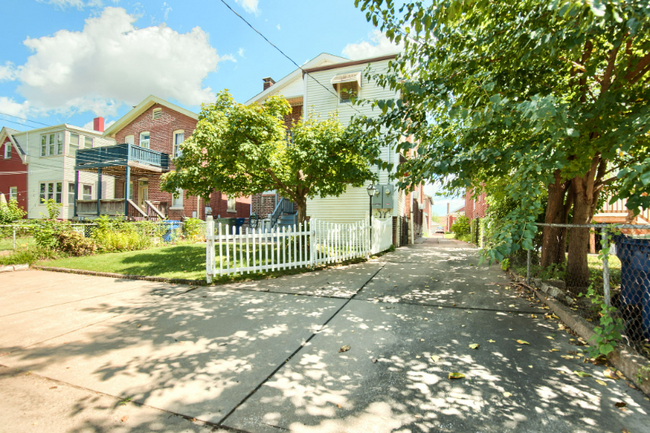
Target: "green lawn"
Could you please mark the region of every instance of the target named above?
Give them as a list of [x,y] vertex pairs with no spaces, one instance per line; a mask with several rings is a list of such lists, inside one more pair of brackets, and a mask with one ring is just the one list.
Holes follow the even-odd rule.
[[36,265],[57,267],[132,275],[152,276],[175,279],[184,279],[201,280],[205,279],[205,244],[193,244],[191,245],[180,245],[143,250],[117,253],[108,253],[82,257],[74,257],[38,262]]
[[[18,248],[27,246],[31,246],[35,244],[34,238],[30,236],[28,237],[16,237],[16,247]],[[13,240],[11,236],[7,238],[0,238],[0,251],[4,251],[13,250]]]

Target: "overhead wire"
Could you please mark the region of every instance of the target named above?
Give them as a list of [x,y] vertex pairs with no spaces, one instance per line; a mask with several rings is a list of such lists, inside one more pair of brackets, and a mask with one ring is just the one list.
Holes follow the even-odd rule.
[[[26,118],[24,118],[6,113],[2,112],[0,112],[1,115],[7,116],[30,122],[37,124],[39,124],[45,126],[53,126],[51,125],[45,124],[45,123],[33,120]],[[5,120],[7,119],[2,119]]]
[[[339,95],[335,93],[330,89],[319,81],[303,68],[295,61],[277,46],[273,43],[263,34],[258,30],[248,21],[241,15],[232,8],[225,0],[220,1],[233,13],[238,17],[254,31],[259,35],[269,44],[279,52],[287,59],[306,75],[312,79],[327,91],[338,99]],[[360,110],[355,107],[352,103],[351,107],[360,114],[364,114]]]

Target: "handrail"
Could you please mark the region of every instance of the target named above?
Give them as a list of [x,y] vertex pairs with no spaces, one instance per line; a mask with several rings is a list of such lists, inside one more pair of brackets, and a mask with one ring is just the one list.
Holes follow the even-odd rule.
[[282,209],[284,198],[280,198],[279,202],[277,203],[275,208],[273,212],[269,215],[270,221],[270,226],[271,228],[275,227],[276,224],[282,212]]
[[127,201],[132,208],[133,208],[140,213],[143,217],[148,218],[148,216],[133,200],[129,199],[127,199]]
[[164,220],[165,218],[165,217],[149,200],[144,200],[145,204],[161,219]]

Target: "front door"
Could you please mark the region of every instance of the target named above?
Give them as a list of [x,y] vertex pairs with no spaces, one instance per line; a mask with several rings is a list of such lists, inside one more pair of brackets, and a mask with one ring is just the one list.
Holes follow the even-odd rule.
[[142,179],[138,181],[138,206],[142,209],[146,208],[145,207],[145,200],[148,200],[148,180],[146,179]]

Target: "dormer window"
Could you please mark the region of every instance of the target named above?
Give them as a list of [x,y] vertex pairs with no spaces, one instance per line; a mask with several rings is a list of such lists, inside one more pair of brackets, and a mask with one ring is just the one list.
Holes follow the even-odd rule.
[[140,134],[140,138],[139,145],[144,148],[150,148],[150,133],[148,132],[141,132]]
[[345,103],[350,102],[352,98],[357,98],[361,87],[361,72],[354,72],[350,73],[346,73],[337,75],[332,78],[331,83],[336,90],[339,97],[339,103]]
[[10,143],[6,143],[4,149],[4,159],[10,159],[11,157],[11,145]]
[[152,116],[153,120],[156,120],[161,119],[162,115],[162,110],[161,108],[157,108],[153,110],[153,114]]

